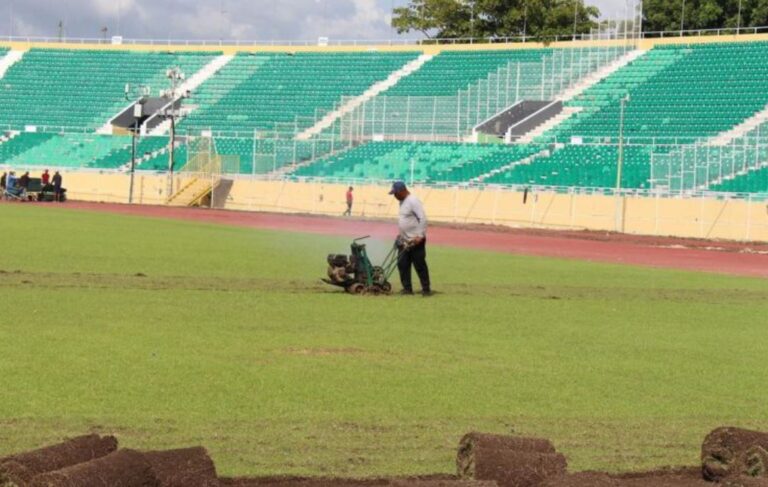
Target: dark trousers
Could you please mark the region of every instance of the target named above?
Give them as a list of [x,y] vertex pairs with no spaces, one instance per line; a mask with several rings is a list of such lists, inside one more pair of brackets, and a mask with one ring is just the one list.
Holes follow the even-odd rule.
[[431,290],[428,266],[426,262],[426,239],[422,243],[407,250],[400,250],[399,254],[398,267],[401,283],[404,290],[412,291],[411,265],[414,267],[421,283],[422,290],[427,291]]
[[342,214],[345,216],[351,216],[352,207],[353,203],[351,202],[347,202],[347,210]]

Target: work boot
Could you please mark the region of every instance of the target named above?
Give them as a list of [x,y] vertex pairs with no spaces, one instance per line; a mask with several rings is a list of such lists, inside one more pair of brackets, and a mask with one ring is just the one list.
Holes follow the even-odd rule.
[[421,291],[421,293],[423,297],[428,297],[433,296],[434,292],[429,289],[426,289]]
[[409,289],[403,289],[400,291],[400,295],[414,295],[413,290]]

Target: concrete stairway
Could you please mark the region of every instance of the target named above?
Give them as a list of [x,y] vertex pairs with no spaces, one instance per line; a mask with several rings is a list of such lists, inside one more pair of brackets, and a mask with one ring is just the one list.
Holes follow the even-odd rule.
[[[584,77],[576,83],[558,94],[556,99],[562,101],[564,104],[576,98],[600,82],[645,54],[647,50],[634,50],[628,52]],[[536,127],[515,141],[517,143],[530,143],[536,138],[544,134],[548,131],[556,127],[564,121],[583,110],[583,107],[575,107],[566,105],[561,113],[542,124]]]
[[481,175],[471,180],[471,182],[478,183],[482,183],[486,179],[517,166],[530,164],[538,158],[550,155],[550,150],[542,150],[542,151],[520,160],[495,169],[487,173]]
[[22,59],[25,51],[17,50],[10,50],[0,61],[0,79],[2,79],[9,68]]
[[549,119],[542,124],[536,127],[515,141],[515,143],[530,143],[548,131],[582,110],[582,107],[565,106],[559,114]]
[[576,83],[559,94],[557,98],[565,102],[573,99],[580,95],[590,88],[609,76],[613,74],[645,54],[647,50],[632,50],[621,56],[584,77]]
[[[185,80],[178,88],[178,94],[180,95],[189,91],[193,91],[230,62],[235,57],[232,55],[222,55],[215,58],[193,75]],[[100,127],[96,132],[98,134],[112,134],[112,120],[128,108],[134,105],[136,101],[132,101],[130,104],[120,110]],[[164,121],[155,127],[148,135],[164,135],[170,128],[170,121]]]
[[[715,146],[724,146],[729,144],[734,140],[740,138],[764,123],[768,122],[768,105],[763,110],[759,112],[727,131],[719,134],[709,139],[708,145]],[[761,127],[761,132],[764,131],[765,136],[768,136],[768,127]]]
[[[188,92],[192,92],[223,68],[234,58],[234,55],[221,55],[211,61],[192,76],[188,78],[182,83],[178,89],[178,93],[181,94]],[[169,119],[159,124],[149,132],[149,135],[165,135],[170,129],[171,123]],[[196,107],[188,107],[184,112],[185,116],[192,112]]]
[[215,188],[220,184],[221,178],[217,176],[200,176],[190,180],[185,184],[168,199],[167,204],[171,206],[200,206],[201,202],[214,191]]
[[342,106],[326,115],[313,126],[300,133],[296,137],[297,140],[307,140],[320,133],[325,129],[331,126],[336,120],[383,92],[392,87],[405,77],[419,70],[423,65],[434,57],[433,55],[423,54],[405,65],[400,69],[390,74],[388,78],[374,84],[361,95],[351,99]]

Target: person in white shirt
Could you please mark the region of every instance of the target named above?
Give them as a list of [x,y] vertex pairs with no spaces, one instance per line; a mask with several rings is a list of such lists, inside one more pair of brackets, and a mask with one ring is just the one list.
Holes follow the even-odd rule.
[[420,200],[409,192],[404,182],[398,181],[392,185],[391,193],[400,203],[398,224],[399,232],[397,242],[399,251],[398,260],[398,268],[402,287],[401,294],[408,295],[413,294],[411,274],[411,265],[415,269],[420,281],[423,296],[432,296],[428,267],[426,261],[426,241],[427,219],[423,206]]

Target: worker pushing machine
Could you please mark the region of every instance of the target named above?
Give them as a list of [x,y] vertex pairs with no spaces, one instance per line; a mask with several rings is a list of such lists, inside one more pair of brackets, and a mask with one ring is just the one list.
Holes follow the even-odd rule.
[[427,219],[422,202],[409,192],[404,182],[398,181],[393,184],[390,193],[400,202],[398,222],[399,233],[396,244],[399,252],[398,259],[398,268],[402,287],[401,294],[406,295],[413,294],[411,267],[415,268],[420,281],[423,296],[432,296],[428,266],[426,260],[426,241]]
[[380,265],[374,265],[368,256],[366,244],[362,243],[368,236],[361,237],[352,241],[349,255],[339,254],[331,254],[327,256],[328,269],[326,278],[321,279],[328,284],[343,288],[350,294],[389,294],[392,290],[389,278],[397,267],[402,285],[401,295],[414,295],[411,278],[411,266],[415,268],[421,283],[422,296],[432,296],[428,267],[426,261],[426,240],[427,218],[422,204],[418,198],[410,194],[402,180],[394,183],[389,194],[394,195],[400,204],[398,225],[399,230],[397,239]]

